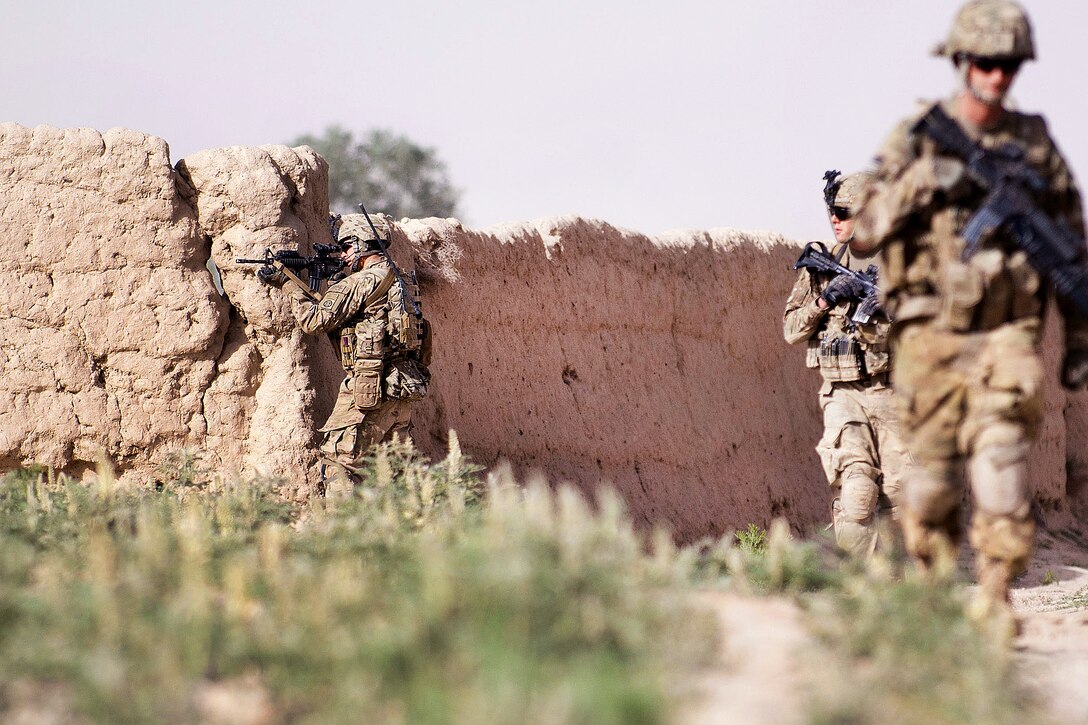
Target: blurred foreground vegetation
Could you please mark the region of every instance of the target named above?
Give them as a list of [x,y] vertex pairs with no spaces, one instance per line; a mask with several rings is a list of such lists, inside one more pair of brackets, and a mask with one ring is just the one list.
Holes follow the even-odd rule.
[[0,720],[120,723],[652,723],[675,721],[692,675],[722,657],[713,613],[691,605],[693,589],[793,598],[807,611],[813,633],[811,650],[799,654],[813,674],[805,699],[813,722],[1021,722],[1033,712],[1004,655],[965,623],[957,587],[925,587],[893,572],[894,566],[845,564],[825,545],[792,541],[783,523],[677,549],[665,533],[637,533],[617,497],[605,491],[590,505],[571,488],[550,489],[542,481],[520,486],[502,469],[484,477],[461,456],[454,436],[448,458],[432,465],[403,444],[384,445],[365,465],[366,482],[351,500],[295,507],[276,496],[273,481],[222,482],[205,477],[190,458],[179,458],[154,488],[121,487],[104,464],[90,487],[34,469],[10,474],[0,481]]

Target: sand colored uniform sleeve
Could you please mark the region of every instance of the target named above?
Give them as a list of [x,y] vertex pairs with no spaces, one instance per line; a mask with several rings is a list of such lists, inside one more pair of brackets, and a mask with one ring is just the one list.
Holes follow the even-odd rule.
[[380,284],[384,275],[374,269],[381,265],[376,265],[332,285],[328,290],[320,302],[313,302],[306,297],[302,290],[292,286],[291,294],[296,301],[294,313],[300,327],[306,334],[318,334],[340,329],[359,315],[366,299]]
[[819,329],[821,321],[827,313],[827,309],[820,309],[817,305],[819,289],[808,269],[802,269],[788,298],[783,319],[783,332],[786,343],[795,344],[808,340]]

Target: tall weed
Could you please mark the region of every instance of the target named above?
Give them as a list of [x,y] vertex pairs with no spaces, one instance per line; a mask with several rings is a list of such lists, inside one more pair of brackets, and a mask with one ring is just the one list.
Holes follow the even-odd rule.
[[315,500],[299,511],[277,498],[268,480],[226,484],[204,480],[191,468],[159,478],[158,490],[120,487],[105,466],[91,487],[31,470],[0,480],[0,681],[11,683],[0,695],[12,703],[17,683],[62,683],[71,713],[96,722],[170,722],[655,723],[667,718],[668,672],[684,670],[705,653],[708,629],[696,628],[679,592],[691,573],[692,559],[659,536],[649,550],[614,494],[603,494],[593,507],[571,488],[554,492],[540,481],[521,488],[503,471],[482,480],[453,440],[449,457],[431,465],[405,444],[382,445],[360,469],[365,484],[347,501]]

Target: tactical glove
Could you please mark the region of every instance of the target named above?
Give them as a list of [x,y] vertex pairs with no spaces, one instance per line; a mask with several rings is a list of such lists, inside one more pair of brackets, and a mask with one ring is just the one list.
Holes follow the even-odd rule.
[[264,284],[275,287],[279,287],[283,285],[287,278],[282,272],[271,266],[266,265],[259,268],[257,272],[258,279]]
[[1067,352],[1063,362],[1062,375],[1062,385],[1069,390],[1083,390],[1088,382],[1088,352],[1084,351]]
[[861,281],[849,276],[844,273],[832,280],[823,291],[821,295],[829,307],[833,307],[842,301],[861,299],[865,294],[864,286]]

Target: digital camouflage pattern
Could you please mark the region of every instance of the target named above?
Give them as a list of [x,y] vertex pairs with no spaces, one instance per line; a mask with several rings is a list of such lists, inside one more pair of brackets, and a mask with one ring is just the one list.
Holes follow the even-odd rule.
[[827,480],[839,490],[832,508],[832,521],[837,543],[844,549],[857,554],[871,554],[879,546],[881,520],[897,518],[903,481],[912,469],[912,461],[900,435],[893,391],[882,383],[849,382],[834,384],[819,396],[824,422],[824,434],[816,446]]
[[[830,279],[802,268],[787,301],[783,322],[784,337],[789,344],[806,343],[806,367],[818,369],[824,381],[819,394],[825,430],[816,448],[829,484],[839,491],[833,504],[832,521],[838,545],[859,554],[871,553],[877,545],[879,516],[895,514],[903,478],[909,474],[911,462],[899,435],[891,391],[886,384],[889,359],[887,340],[889,325],[880,315],[868,324],[856,325],[850,321],[854,303],[842,302],[829,309],[819,309],[817,300]],[[832,250],[844,266],[854,269],[867,267],[873,260],[860,260],[841,244]],[[836,192],[835,201],[858,192],[857,186],[845,183],[859,175],[848,176]]]
[[934,54],[950,57],[961,55],[980,57],[999,57],[1029,60],[1036,58],[1031,27],[1025,12],[1017,3],[1006,0],[975,0],[964,5],[955,19],[947,39],[934,49]]
[[[954,551],[960,536],[958,521],[965,472],[970,476],[975,504],[970,538],[977,548],[982,594],[1006,592],[1009,580],[1027,564],[1034,532],[1026,476],[1027,454],[1042,412],[1042,371],[1038,349],[1047,286],[1009,236],[998,230],[969,261],[963,261],[962,227],[983,202],[984,193],[965,179],[961,163],[938,153],[931,139],[911,134],[918,115],[898,125],[881,149],[876,177],[861,201],[854,238],[866,248],[881,247],[887,310],[895,318],[893,374],[907,446],[923,470],[904,490],[904,532],[908,549],[924,566],[933,567]],[[993,128],[977,129],[958,118],[954,99],[942,106],[984,148],[1014,145],[1048,184],[1037,200],[1042,209],[1083,236],[1084,229],[1080,194],[1041,117],[1008,111]],[[1064,312],[1067,355],[1088,352],[1088,324],[1059,300]]]
[[362,257],[382,253],[382,245],[375,236],[375,229],[382,237],[381,242],[388,242],[390,220],[386,215],[378,213],[369,218],[361,213],[341,215],[330,215],[330,231],[333,237],[343,247],[350,245],[353,251]]

